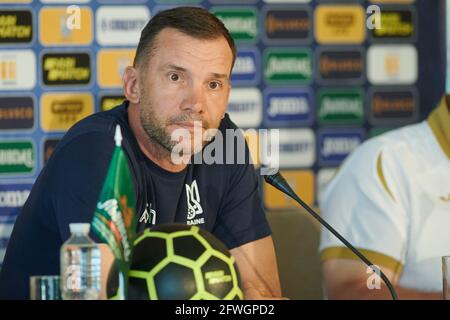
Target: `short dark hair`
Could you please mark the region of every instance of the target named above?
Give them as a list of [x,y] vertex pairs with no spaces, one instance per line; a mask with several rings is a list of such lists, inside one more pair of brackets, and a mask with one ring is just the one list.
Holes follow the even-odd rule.
[[134,68],[142,65],[146,65],[151,55],[154,48],[154,41],[159,32],[166,28],[173,28],[187,35],[200,39],[216,39],[223,35],[229,45],[233,56],[232,65],[233,67],[236,57],[236,47],[234,41],[222,21],[207,10],[203,8],[195,7],[178,7],[171,9],[162,11],[155,15],[147,24],[142,31],[133,64]]

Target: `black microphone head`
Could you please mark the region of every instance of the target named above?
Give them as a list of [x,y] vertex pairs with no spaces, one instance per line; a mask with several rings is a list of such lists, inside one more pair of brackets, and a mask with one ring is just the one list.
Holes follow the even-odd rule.
[[274,187],[279,190],[293,197],[296,197],[295,193],[284,178],[279,171],[274,174],[270,175],[264,175],[264,178],[266,182]]
[[280,171],[275,172],[277,173],[266,175],[264,175],[264,178],[266,182],[274,186],[279,183],[279,182],[284,180],[283,176],[281,175]]

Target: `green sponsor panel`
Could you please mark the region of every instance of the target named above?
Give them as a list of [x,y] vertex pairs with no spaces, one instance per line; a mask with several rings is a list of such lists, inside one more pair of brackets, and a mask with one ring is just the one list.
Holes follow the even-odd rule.
[[241,7],[237,8],[231,7],[215,7],[211,9],[211,12],[219,18],[224,24],[230,33],[232,37],[235,41],[256,42],[258,34],[258,17],[257,13],[255,9],[250,7]]
[[33,144],[31,141],[2,141],[0,144],[0,174],[29,174],[33,172],[36,166],[35,159],[35,152]]
[[313,67],[311,50],[302,48],[300,49],[269,49],[264,52],[264,77],[266,82],[270,84],[305,84],[311,82],[313,75]]
[[318,115],[319,123],[327,125],[340,124],[362,124],[364,121],[364,94],[362,90],[356,89],[323,89],[319,91],[318,98],[319,105],[318,106]]

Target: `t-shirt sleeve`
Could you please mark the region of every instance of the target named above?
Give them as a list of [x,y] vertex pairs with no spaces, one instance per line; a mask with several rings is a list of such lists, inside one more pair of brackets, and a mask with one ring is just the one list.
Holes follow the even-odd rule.
[[[267,220],[259,192],[259,181],[254,166],[250,163],[240,164],[228,165],[229,173],[227,191],[217,218],[213,232],[231,249],[262,238],[271,234],[270,227]],[[250,159],[248,147],[246,144],[246,159]]]
[[[408,219],[406,214],[407,210],[399,183],[402,179],[400,170],[396,169],[395,154],[381,142],[368,142],[356,150],[344,163],[333,180],[329,184],[320,202],[321,215],[328,222],[352,244],[368,257],[371,262],[377,265],[387,267],[395,272],[400,272],[404,264],[407,238]],[[352,259],[358,260],[358,258],[327,230],[322,228],[320,244],[321,260],[337,258]]]
[[[113,138],[104,133],[88,133],[77,137],[70,141],[54,154],[49,174],[50,177],[49,192],[51,192],[51,204],[55,213],[57,224],[61,238],[65,241],[70,235],[69,224],[74,222],[91,223],[96,205],[111,159],[114,147],[114,143]],[[97,236],[91,232],[90,235],[95,242],[101,242]]]

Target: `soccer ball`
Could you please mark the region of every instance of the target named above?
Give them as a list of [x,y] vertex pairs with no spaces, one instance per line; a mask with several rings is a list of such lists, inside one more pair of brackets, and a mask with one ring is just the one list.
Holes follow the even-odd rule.
[[[210,233],[198,227],[179,224],[168,224],[154,227],[146,230],[137,236],[134,245],[133,257],[129,275],[128,299],[135,300],[225,300],[243,300],[243,293],[241,289],[239,274],[234,258],[223,243]],[[107,287],[107,295],[109,299],[118,299],[118,270],[114,264],[109,273]]]

